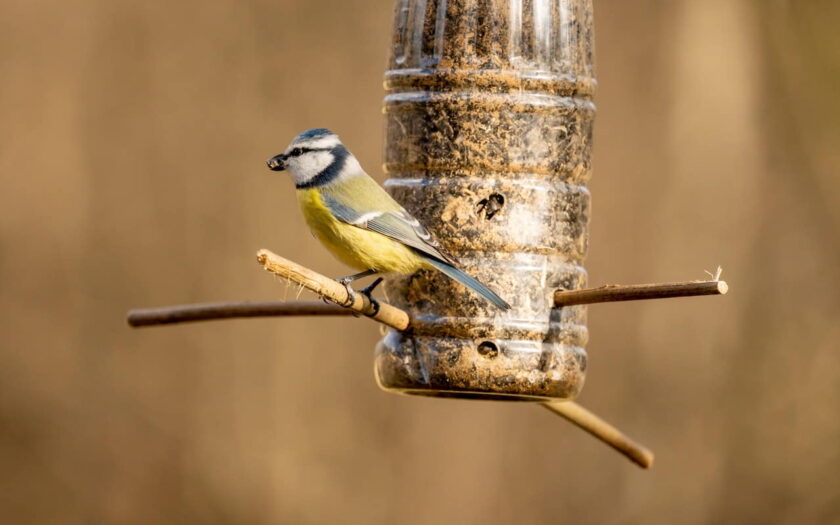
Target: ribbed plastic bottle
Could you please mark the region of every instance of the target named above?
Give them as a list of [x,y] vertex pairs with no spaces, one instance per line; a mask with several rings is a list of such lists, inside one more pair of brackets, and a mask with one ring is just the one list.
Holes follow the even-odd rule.
[[376,348],[375,371],[379,385],[386,390],[412,394],[531,401],[574,398],[583,386],[586,363],[585,345],[588,337],[585,305],[553,309],[553,290],[585,288],[587,275],[582,265],[587,250],[590,195],[585,185],[591,173],[590,159],[594,105],[592,0],[398,0],[384,106],[386,125],[385,165],[388,191],[434,233],[439,242],[460,261],[463,269],[489,286],[513,306],[505,313],[436,271],[422,271],[414,275],[388,277],[385,288],[389,301],[409,311],[415,320],[411,332],[388,331]]

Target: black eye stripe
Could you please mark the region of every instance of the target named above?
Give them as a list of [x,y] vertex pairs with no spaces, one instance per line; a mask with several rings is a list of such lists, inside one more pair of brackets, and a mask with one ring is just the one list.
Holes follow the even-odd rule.
[[333,148],[316,148],[296,147],[291,150],[285,157],[288,158],[297,157],[306,153],[312,152],[327,151],[331,151]]

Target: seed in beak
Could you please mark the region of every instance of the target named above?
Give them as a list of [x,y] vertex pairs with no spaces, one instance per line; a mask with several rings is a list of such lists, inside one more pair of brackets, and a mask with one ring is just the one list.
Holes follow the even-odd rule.
[[285,169],[285,157],[282,153],[267,160],[267,165],[271,170],[276,171],[281,171]]

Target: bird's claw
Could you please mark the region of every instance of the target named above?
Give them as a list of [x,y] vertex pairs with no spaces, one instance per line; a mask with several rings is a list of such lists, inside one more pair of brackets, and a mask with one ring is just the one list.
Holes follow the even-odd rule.
[[373,309],[374,310],[370,313],[363,314],[369,317],[375,317],[379,313],[380,309],[380,303],[375,299],[371,295],[374,289],[382,282],[383,278],[379,277],[372,283],[367,287],[360,291],[361,294],[368,298],[370,304]]
[[377,300],[372,298],[373,297],[368,296],[371,305],[373,309],[373,311],[369,313],[367,313],[363,314],[369,317],[374,317],[379,314],[380,308],[380,304]]
[[338,279],[337,282],[343,285],[347,293],[347,300],[343,303],[335,303],[340,306],[345,307],[352,307],[355,303],[356,295],[350,284],[350,281],[343,279]]

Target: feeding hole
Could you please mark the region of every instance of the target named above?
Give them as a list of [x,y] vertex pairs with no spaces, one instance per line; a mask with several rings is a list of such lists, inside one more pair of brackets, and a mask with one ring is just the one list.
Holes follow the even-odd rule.
[[490,194],[490,196],[479,201],[477,205],[477,212],[480,216],[483,213],[486,220],[490,220],[504,207],[505,199],[503,195],[496,193]]
[[484,357],[490,358],[494,358],[498,355],[499,351],[497,345],[490,341],[482,341],[478,346],[478,353]]

